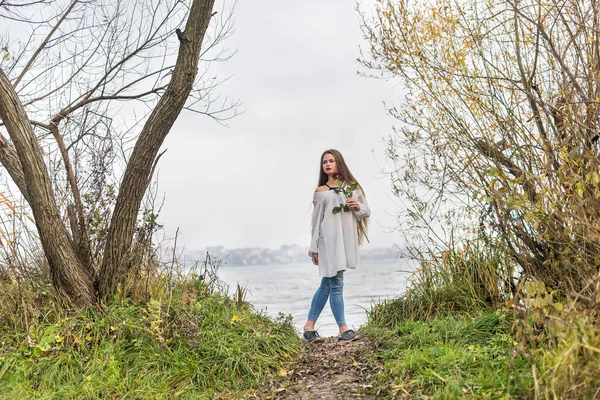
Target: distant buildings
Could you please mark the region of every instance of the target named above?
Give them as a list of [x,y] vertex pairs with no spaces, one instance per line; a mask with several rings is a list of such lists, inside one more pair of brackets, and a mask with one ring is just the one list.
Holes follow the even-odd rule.
[[[197,261],[204,261],[207,252],[211,255],[223,260],[223,266],[265,265],[275,264],[309,263],[310,259],[308,256],[308,247],[303,247],[296,245],[282,245],[279,249],[253,248],[226,249],[224,246],[210,247],[203,250],[189,251],[183,255],[184,260],[184,264],[191,264]],[[399,256],[401,249],[394,247],[380,248],[365,250],[361,251],[361,259],[366,260],[389,259],[393,260]]]

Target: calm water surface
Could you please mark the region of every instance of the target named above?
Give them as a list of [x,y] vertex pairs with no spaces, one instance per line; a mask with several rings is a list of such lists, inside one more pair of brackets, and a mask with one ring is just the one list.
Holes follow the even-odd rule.
[[[279,312],[292,315],[295,327],[301,332],[306,320],[312,297],[320,282],[317,268],[309,262],[300,264],[236,266],[221,267],[218,271],[219,277],[230,286],[232,291],[238,283],[248,289],[247,300],[255,306],[257,310],[263,311],[275,318]],[[371,305],[385,299],[396,297],[404,291],[410,268],[406,260],[379,260],[375,261],[362,261],[357,270],[347,270],[344,275],[344,297],[347,323],[351,328],[358,329],[366,320],[366,310],[370,309]],[[338,335],[337,327],[328,303],[327,303],[316,325],[322,336]]]

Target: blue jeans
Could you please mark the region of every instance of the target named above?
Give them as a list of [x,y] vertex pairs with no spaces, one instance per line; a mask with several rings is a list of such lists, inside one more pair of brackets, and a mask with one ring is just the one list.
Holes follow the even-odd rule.
[[317,320],[329,297],[331,309],[338,326],[342,326],[346,325],[344,312],[343,289],[343,271],[339,271],[335,277],[326,277],[322,278],[320,286],[317,290],[313,297],[308,317],[309,320],[313,321]]

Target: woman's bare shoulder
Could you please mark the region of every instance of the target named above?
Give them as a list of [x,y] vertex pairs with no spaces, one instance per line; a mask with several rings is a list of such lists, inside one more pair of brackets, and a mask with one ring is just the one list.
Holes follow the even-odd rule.
[[325,192],[329,190],[329,188],[327,186],[323,185],[324,186],[320,186],[315,189],[315,192]]

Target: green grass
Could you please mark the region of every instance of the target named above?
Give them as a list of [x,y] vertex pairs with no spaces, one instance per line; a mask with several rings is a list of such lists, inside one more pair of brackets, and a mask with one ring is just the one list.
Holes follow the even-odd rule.
[[533,382],[531,361],[526,357],[518,355],[514,346],[514,339],[509,333],[510,323],[501,312],[485,312],[474,318],[449,316],[424,322],[405,320],[392,328],[370,323],[364,328],[376,345],[373,361],[384,361],[384,370],[375,386],[375,390],[381,390],[390,397],[405,398],[402,396],[419,399],[492,399],[531,398],[533,394]]
[[523,351],[512,331],[513,315],[503,307],[510,295],[508,282],[514,268],[502,247],[477,240],[456,242],[452,239],[446,246],[419,257],[419,264],[410,281],[406,291],[400,298],[389,300],[373,306],[368,313],[368,323],[365,331],[370,334],[375,346],[373,361],[383,361],[384,369],[374,386],[376,391],[381,391],[391,398],[442,399],[487,399],[532,398],[535,394],[534,360],[528,355],[541,353]]
[[[440,248],[418,256],[419,264],[404,294],[400,297],[374,305],[368,313],[368,325],[365,329],[374,341],[373,362],[384,361],[384,370],[373,387],[392,398],[462,399],[506,399],[510,398],[569,399],[598,398],[600,391],[600,320],[598,310],[600,287],[599,275],[589,282],[587,292],[556,300],[555,293],[539,281],[528,279],[524,285],[517,284],[510,254],[500,243],[475,240],[456,242],[452,240]],[[518,314],[505,306],[518,301],[525,306]]]
[[289,323],[276,322],[254,312],[247,303],[240,303],[218,293],[189,302],[171,300],[163,302],[154,300],[144,305],[128,302],[110,305],[102,310],[92,308],[77,314],[55,313],[40,313],[39,322],[29,321],[29,328],[0,322],[0,398],[73,399],[92,399],[119,398],[123,399],[212,398],[219,393],[235,398],[249,392],[264,380],[275,375],[280,368],[290,368],[289,364],[301,350],[301,342]]

